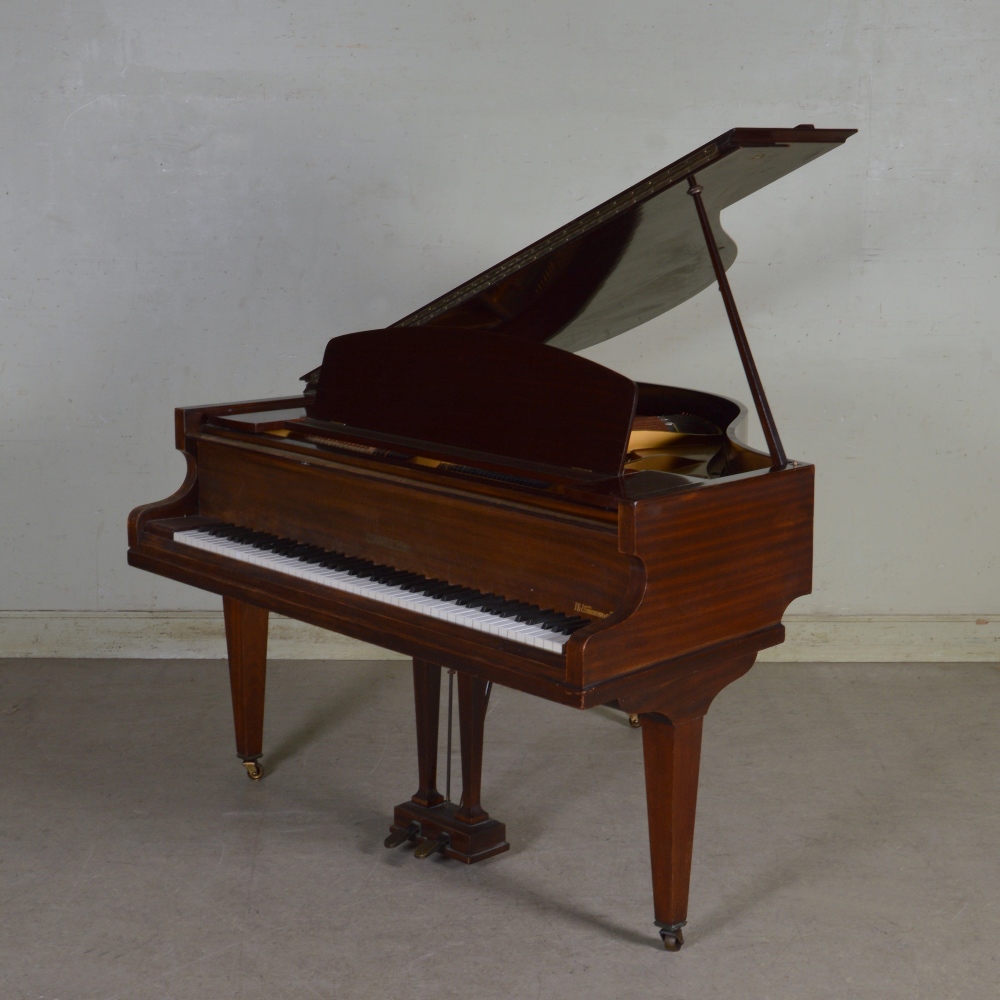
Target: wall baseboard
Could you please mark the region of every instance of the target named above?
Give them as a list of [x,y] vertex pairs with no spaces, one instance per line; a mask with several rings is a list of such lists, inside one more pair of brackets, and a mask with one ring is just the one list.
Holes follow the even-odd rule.
[[[36,611],[32,612],[0,612],[0,657],[157,658],[226,658],[226,648],[222,612],[56,612]],[[399,654],[278,615],[270,615],[268,653],[274,659],[403,659]]]
[[[0,658],[225,658],[226,652],[221,612],[128,612],[0,611]],[[787,638],[785,644],[762,652],[760,661],[783,662],[1000,662],[1000,616],[948,615],[813,616],[791,615],[786,617]],[[403,659],[402,655],[272,614],[268,654],[275,659]]]

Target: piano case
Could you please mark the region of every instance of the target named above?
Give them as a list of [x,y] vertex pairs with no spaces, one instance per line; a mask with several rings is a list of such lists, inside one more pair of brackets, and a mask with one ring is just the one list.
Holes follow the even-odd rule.
[[[484,811],[479,798],[485,711],[491,683],[500,683],[580,709],[609,703],[627,712],[643,732],[655,921],[668,951],[681,947],[686,916],[703,716],[717,692],[751,667],[760,649],[782,642],[786,605],[811,588],[813,468],[786,457],[725,275],[737,248],[719,222],[721,210],[844,142],[854,130],[734,129],[398,321],[392,328],[335,337],[299,396],[178,409],[175,441],[188,460],[188,477],[172,497],[136,508],[129,518],[129,564],[223,595],[237,747],[250,778],[260,778],[268,612],[277,612],[413,656],[419,789],[395,810],[386,845],[415,844],[418,857],[437,851],[470,864],[507,850],[505,826]],[[747,412],[740,403],[697,390],[637,383],[573,353],[632,329],[717,282],[768,446],[765,454],[739,439]],[[441,667],[457,670],[464,792],[456,804],[437,790],[436,758]]]

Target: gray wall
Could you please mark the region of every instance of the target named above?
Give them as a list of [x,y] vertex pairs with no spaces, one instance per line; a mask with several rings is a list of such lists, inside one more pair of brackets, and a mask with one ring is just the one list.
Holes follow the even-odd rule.
[[[995,419],[998,246],[997,122],[1000,7],[986,0],[765,0],[695,4],[638,2],[354,3],[306,0],[4,2],[0,35],[0,450],[0,609],[210,608],[217,600],[125,567],[125,518],[131,506],[172,493],[184,471],[172,444],[172,406],[296,392],[298,375],[317,364],[329,336],[387,323],[733,125],[858,127],[862,132],[845,146],[730,211],[723,220],[742,250],[731,277],[789,453],[818,464],[816,587],[794,610],[822,614],[998,612]],[[710,290],[681,310],[589,353],[625,374],[747,397],[717,294]]]

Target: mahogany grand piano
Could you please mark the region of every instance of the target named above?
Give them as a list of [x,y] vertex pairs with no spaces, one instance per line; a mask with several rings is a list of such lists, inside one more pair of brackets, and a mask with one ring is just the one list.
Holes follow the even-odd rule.
[[[718,223],[721,210],[844,142],[855,130],[736,128],[383,330],[336,336],[299,396],[177,409],[176,444],[188,459],[187,479],[174,495],[131,512],[128,563],[223,596],[237,748],[251,778],[260,778],[268,613],[275,611],[413,657],[419,790],[395,810],[387,847],[412,842],[420,856],[439,851],[470,864],[507,850],[505,827],[485,812],[479,798],[487,685],[494,682],[580,709],[609,704],[628,712],[642,727],[655,918],[668,951],[681,947],[686,917],[703,717],[716,693],[751,667],[759,651],[784,641],[782,616],[789,602],[811,589],[813,467],[786,458],[726,277],[737,248]],[[642,324],[718,282],[768,449],[763,454],[738,439],[746,410],[726,398],[690,389],[638,383],[573,353]],[[457,671],[463,791],[456,805],[436,789],[440,668]]]

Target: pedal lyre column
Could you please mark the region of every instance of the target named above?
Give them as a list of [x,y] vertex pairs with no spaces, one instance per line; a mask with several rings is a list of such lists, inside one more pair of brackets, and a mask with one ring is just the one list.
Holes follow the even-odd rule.
[[461,804],[445,801],[436,787],[436,777],[441,667],[421,660],[414,660],[414,685],[417,729],[419,788],[411,800],[396,807],[386,847],[395,847],[407,841],[420,840],[414,855],[422,858],[437,853],[468,863],[474,863],[508,850],[504,824],[489,817],[480,804],[481,774],[486,703],[485,682],[460,670],[458,676],[463,784],[463,795]]

